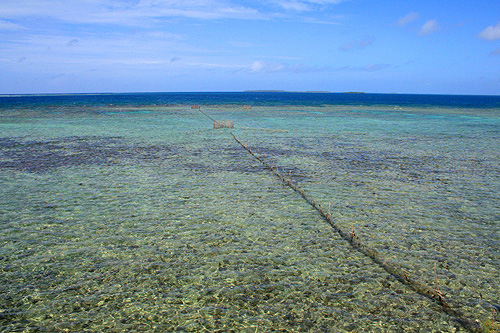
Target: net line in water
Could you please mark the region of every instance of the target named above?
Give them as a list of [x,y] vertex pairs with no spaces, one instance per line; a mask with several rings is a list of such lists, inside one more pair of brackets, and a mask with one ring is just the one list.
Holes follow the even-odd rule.
[[[462,306],[458,301],[446,296],[440,291],[437,277],[436,266],[434,266],[434,272],[436,284],[435,289],[410,276],[409,271],[397,264],[381,257],[377,252],[374,246],[369,246],[361,242],[359,238],[355,233],[354,228],[348,231],[339,226],[332,217],[331,210],[331,203],[326,207],[322,202],[318,202],[292,181],[292,171],[287,175],[284,168],[280,169],[267,162],[263,157],[253,151],[250,146],[245,144],[232,132],[230,132],[235,141],[264,166],[277,176],[280,181],[300,195],[309,204],[315,209],[336,232],[356,250],[369,258],[375,263],[402,283],[408,286],[416,292],[433,300],[440,305],[442,310],[449,315],[455,317],[460,324],[466,329],[472,332],[480,332],[491,331],[486,325],[482,326],[476,318],[471,318],[464,314],[460,309]],[[209,115],[202,111],[200,107],[196,106],[195,108],[215,123],[216,125],[217,121]],[[492,322],[487,322],[495,332],[496,325],[494,321],[494,309]]]
[[355,233],[354,228],[350,231],[345,230],[335,223],[331,213],[331,205],[329,202],[328,207],[321,202],[317,202],[313,197],[307,194],[292,181],[292,172],[286,174],[285,169],[280,170],[277,166],[275,167],[253,151],[249,146],[245,144],[231,132],[231,134],[237,143],[268,169],[275,174],[282,183],[301,195],[303,199],[319,212],[322,217],[332,226],[335,231],[355,249],[366,256],[394,277],[420,294],[432,299],[437,302],[446,313],[456,318],[462,325],[465,328],[472,332],[484,332],[483,328],[473,319],[468,317],[458,309],[462,306],[456,301],[443,294],[439,289],[436,272],[435,270],[436,284],[434,289],[412,277],[407,270],[393,262],[386,260],[379,255],[374,247],[363,244]]

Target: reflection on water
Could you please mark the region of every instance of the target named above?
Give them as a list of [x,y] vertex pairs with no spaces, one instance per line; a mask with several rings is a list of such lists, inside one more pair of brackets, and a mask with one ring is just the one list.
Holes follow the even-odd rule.
[[[211,130],[206,117],[187,107],[155,108],[123,113],[96,112],[52,118],[31,112],[29,118],[3,119],[0,146],[1,263],[0,322],[3,331],[249,331],[435,331],[452,332],[465,330],[455,318],[443,312],[441,306],[399,282],[369,259],[350,247],[301,196],[284,185],[235,142],[227,129]],[[293,180],[309,194],[331,204],[335,222],[347,230],[353,228],[364,243],[372,244],[382,256],[408,268],[409,273],[431,286],[435,284],[434,263],[441,291],[460,301],[461,311],[480,321],[489,321],[495,306],[498,310],[499,261],[499,168],[498,119],[474,115],[474,120],[448,114],[407,110],[401,115],[393,111],[351,112],[345,108],[255,108],[248,110],[221,106],[206,109],[215,119],[234,119],[235,132],[270,162],[293,173]],[[282,132],[250,131],[242,127],[286,129]]]

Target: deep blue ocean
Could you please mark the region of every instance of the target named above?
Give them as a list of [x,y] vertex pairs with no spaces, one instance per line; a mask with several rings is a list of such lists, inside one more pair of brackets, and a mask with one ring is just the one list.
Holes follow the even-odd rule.
[[243,105],[272,105],[277,106],[281,105],[312,106],[335,105],[372,105],[376,106],[393,105],[404,107],[432,107],[455,108],[478,108],[483,109],[500,107],[500,96],[448,95],[389,94],[328,93],[264,92],[188,92],[184,93],[131,93],[109,94],[72,94],[50,95],[5,95],[0,98],[0,107],[13,107],[30,105],[34,106],[89,105],[146,105],[181,104],[224,105],[228,104]]
[[499,329],[500,241],[500,96],[261,92],[234,92],[226,93],[148,93],[0,96],[0,332],[439,332],[494,331]]

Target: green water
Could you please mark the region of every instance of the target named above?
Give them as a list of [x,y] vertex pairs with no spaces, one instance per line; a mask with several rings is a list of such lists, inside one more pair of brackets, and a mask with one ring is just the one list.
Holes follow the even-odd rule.
[[[354,229],[362,242],[371,245],[381,256],[406,268],[410,275],[433,287],[437,274],[440,290],[458,302],[461,312],[481,323],[491,320],[493,309],[498,307],[500,235],[499,121],[498,112],[440,110],[337,107],[254,107],[251,111],[235,106],[203,107],[204,111],[219,120],[234,120],[236,128],[212,130],[211,120],[186,106],[114,108],[68,112],[20,111],[1,118],[0,219],[0,324],[3,331],[211,332],[322,331],[387,332],[466,331],[454,316],[445,313],[440,305],[403,284],[342,239],[315,209],[243,149],[230,135],[230,130],[266,159],[292,175],[293,181],[310,195],[329,205],[336,223],[346,230]],[[279,129],[283,131],[262,131],[255,128]]]

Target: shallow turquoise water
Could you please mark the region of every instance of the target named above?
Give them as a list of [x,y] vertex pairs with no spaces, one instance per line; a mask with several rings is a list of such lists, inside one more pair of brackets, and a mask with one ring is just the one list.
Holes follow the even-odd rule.
[[499,110],[333,106],[313,107],[289,106],[255,107],[248,111],[239,106],[202,106],[202,110],[218,120],[233,120],[237,128],[212,130],[210,120],[198,111],[182,106],[105,107],[46,110],[16,110],[0,119],[0,183],[1,229],[0,316],[2,331],[237,331],[260,332],[275,330],[292,331],[464,331],[455,317],[444,313],[440,305],[398,281],[370,259],[353,249],[302,197],[282,183],[233,139],[230,130],[272,164],[292,173],[293,182],[319,201],[331,204],[332,215],[339,227],[355,230],[363,243],[372,245],[380,255],[399,264],[430,287],[435,284],[434,264],[441,291],[458,301],[463,314],[480,322],[490,320],[493,309],[499,307],[497,287],[500,283],[499,184]]

